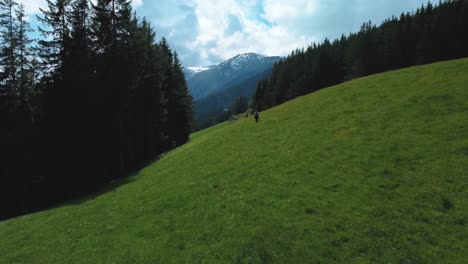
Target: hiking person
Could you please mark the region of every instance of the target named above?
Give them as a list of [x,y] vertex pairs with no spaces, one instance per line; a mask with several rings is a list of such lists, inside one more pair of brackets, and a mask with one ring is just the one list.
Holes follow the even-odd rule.
[[258,123],[259,119],[259,112],[257,111],[255,111],[254,117],[256,122]]

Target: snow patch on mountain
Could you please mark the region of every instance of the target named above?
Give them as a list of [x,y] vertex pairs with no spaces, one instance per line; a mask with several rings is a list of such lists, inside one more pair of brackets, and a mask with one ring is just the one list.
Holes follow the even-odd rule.
[[242,65],[249,61],[256,60],[261,60],[269,57],[261,54],[251,53],[244,53],[246,54],[241,54],[237,55],[234,57],[217,65],[217,67],[223,67],[228,66],[232,67],[232,69],[236,71],[240,69]]
[[196,74],[197,73],[199,73],[210,69],[212,67],[207,67],[200,66],[196,67],[188,67],[186,68]]

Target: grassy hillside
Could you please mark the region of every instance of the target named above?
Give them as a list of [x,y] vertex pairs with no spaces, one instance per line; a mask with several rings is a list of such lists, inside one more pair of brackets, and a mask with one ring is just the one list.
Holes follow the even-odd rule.
[[54,209],[0,223],[0,263],[339,263],[466,263],[468,242],[468,59],[464,59],[396,71],[356,80],[309,95],[262,113],[259,125],[249,118],[232,124],[222,124],[193,135],[192,142],[170,153],[123,184],[103,194]]

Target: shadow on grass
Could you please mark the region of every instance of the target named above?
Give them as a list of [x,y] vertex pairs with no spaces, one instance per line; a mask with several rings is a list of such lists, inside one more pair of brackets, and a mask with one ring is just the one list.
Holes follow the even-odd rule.
[[[160,160],[166,153],[157,157],[142,164],[139,169],[138,169],[133,172],[129,173],[129,175],[119,179],[113,180],[101,187],[96,188],[76,197],[58,204],[58,206],[80,205],[87,202],[87,201],[92,200],[106,193],[114,191],[120,187],[126,185],[135,181],[137,177],[143,169],[152,164]],[[54,208],[54,206],[48,209]]]
[[[133,172],[129,172],[127,176],[104,183],[100,186],[86,190],[80,194],[71,194],[65,195],[60,198],[60,195],[48,197],[38,203],[30,208],[22,209],[3,215],[0,214],[0,222],[19,217],[27,217],[33,214],[46,211],[60,207],[81,205],[106,193],[114,191],[120,187],[128,184],[134,182],[142,170],[148,166],[156,162],[169,153],[168,151],[151,160],[146,161],[136,168]],[[44,194],[46,190],[42,190],[37,194]],[[0,209],[3,205],[0,202]]]
[[[62,202],[58,206],[62,206],[79,205],[83,204],[90,200],[92,200],[106,193],[114,191],[120,187],[130,183],[134,182],[136,178],[140,171],[137,171],[121,179],[113,180],[101,187],[97,188],[70,200]],[[51,209],[55,207],[55,206],[48,208]]]

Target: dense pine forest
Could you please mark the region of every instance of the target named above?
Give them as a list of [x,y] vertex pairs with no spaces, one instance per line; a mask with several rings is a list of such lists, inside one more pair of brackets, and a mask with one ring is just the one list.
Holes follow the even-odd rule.
[[436,7],[430,3],[419,8],[415,12],[401,14],[400,18],[394,17],[386,20],[378,27],[370,22],[364,23],[359,32],[342,37],[331,42],[327,38],[321,44],[313,44],[305,49],[296,50],[274,66],[271,78],[258,82],[253,101],[253,107],[259,110],[264,110],[295,98],[335,84],[359,77],[395,69],[445,60],[468,57],[468,1],[458,0],[441,1]]
[[0,164],[0,219],[30,212],[89,193],[103,187],[111,181],[126,176],[139,169],[162,153],[187,142],[191,128],[192,114],[192,99],[188,92],[178,55],[171,50],[165,39],[157,42],[155,33],[149,22],[134,14],[129,0],[47,0],[47,6],[37,18],[43,23],[39,30],[42,36],[39,40],[31,40],[31,28],[22,5],[15,0],[0,0]]

